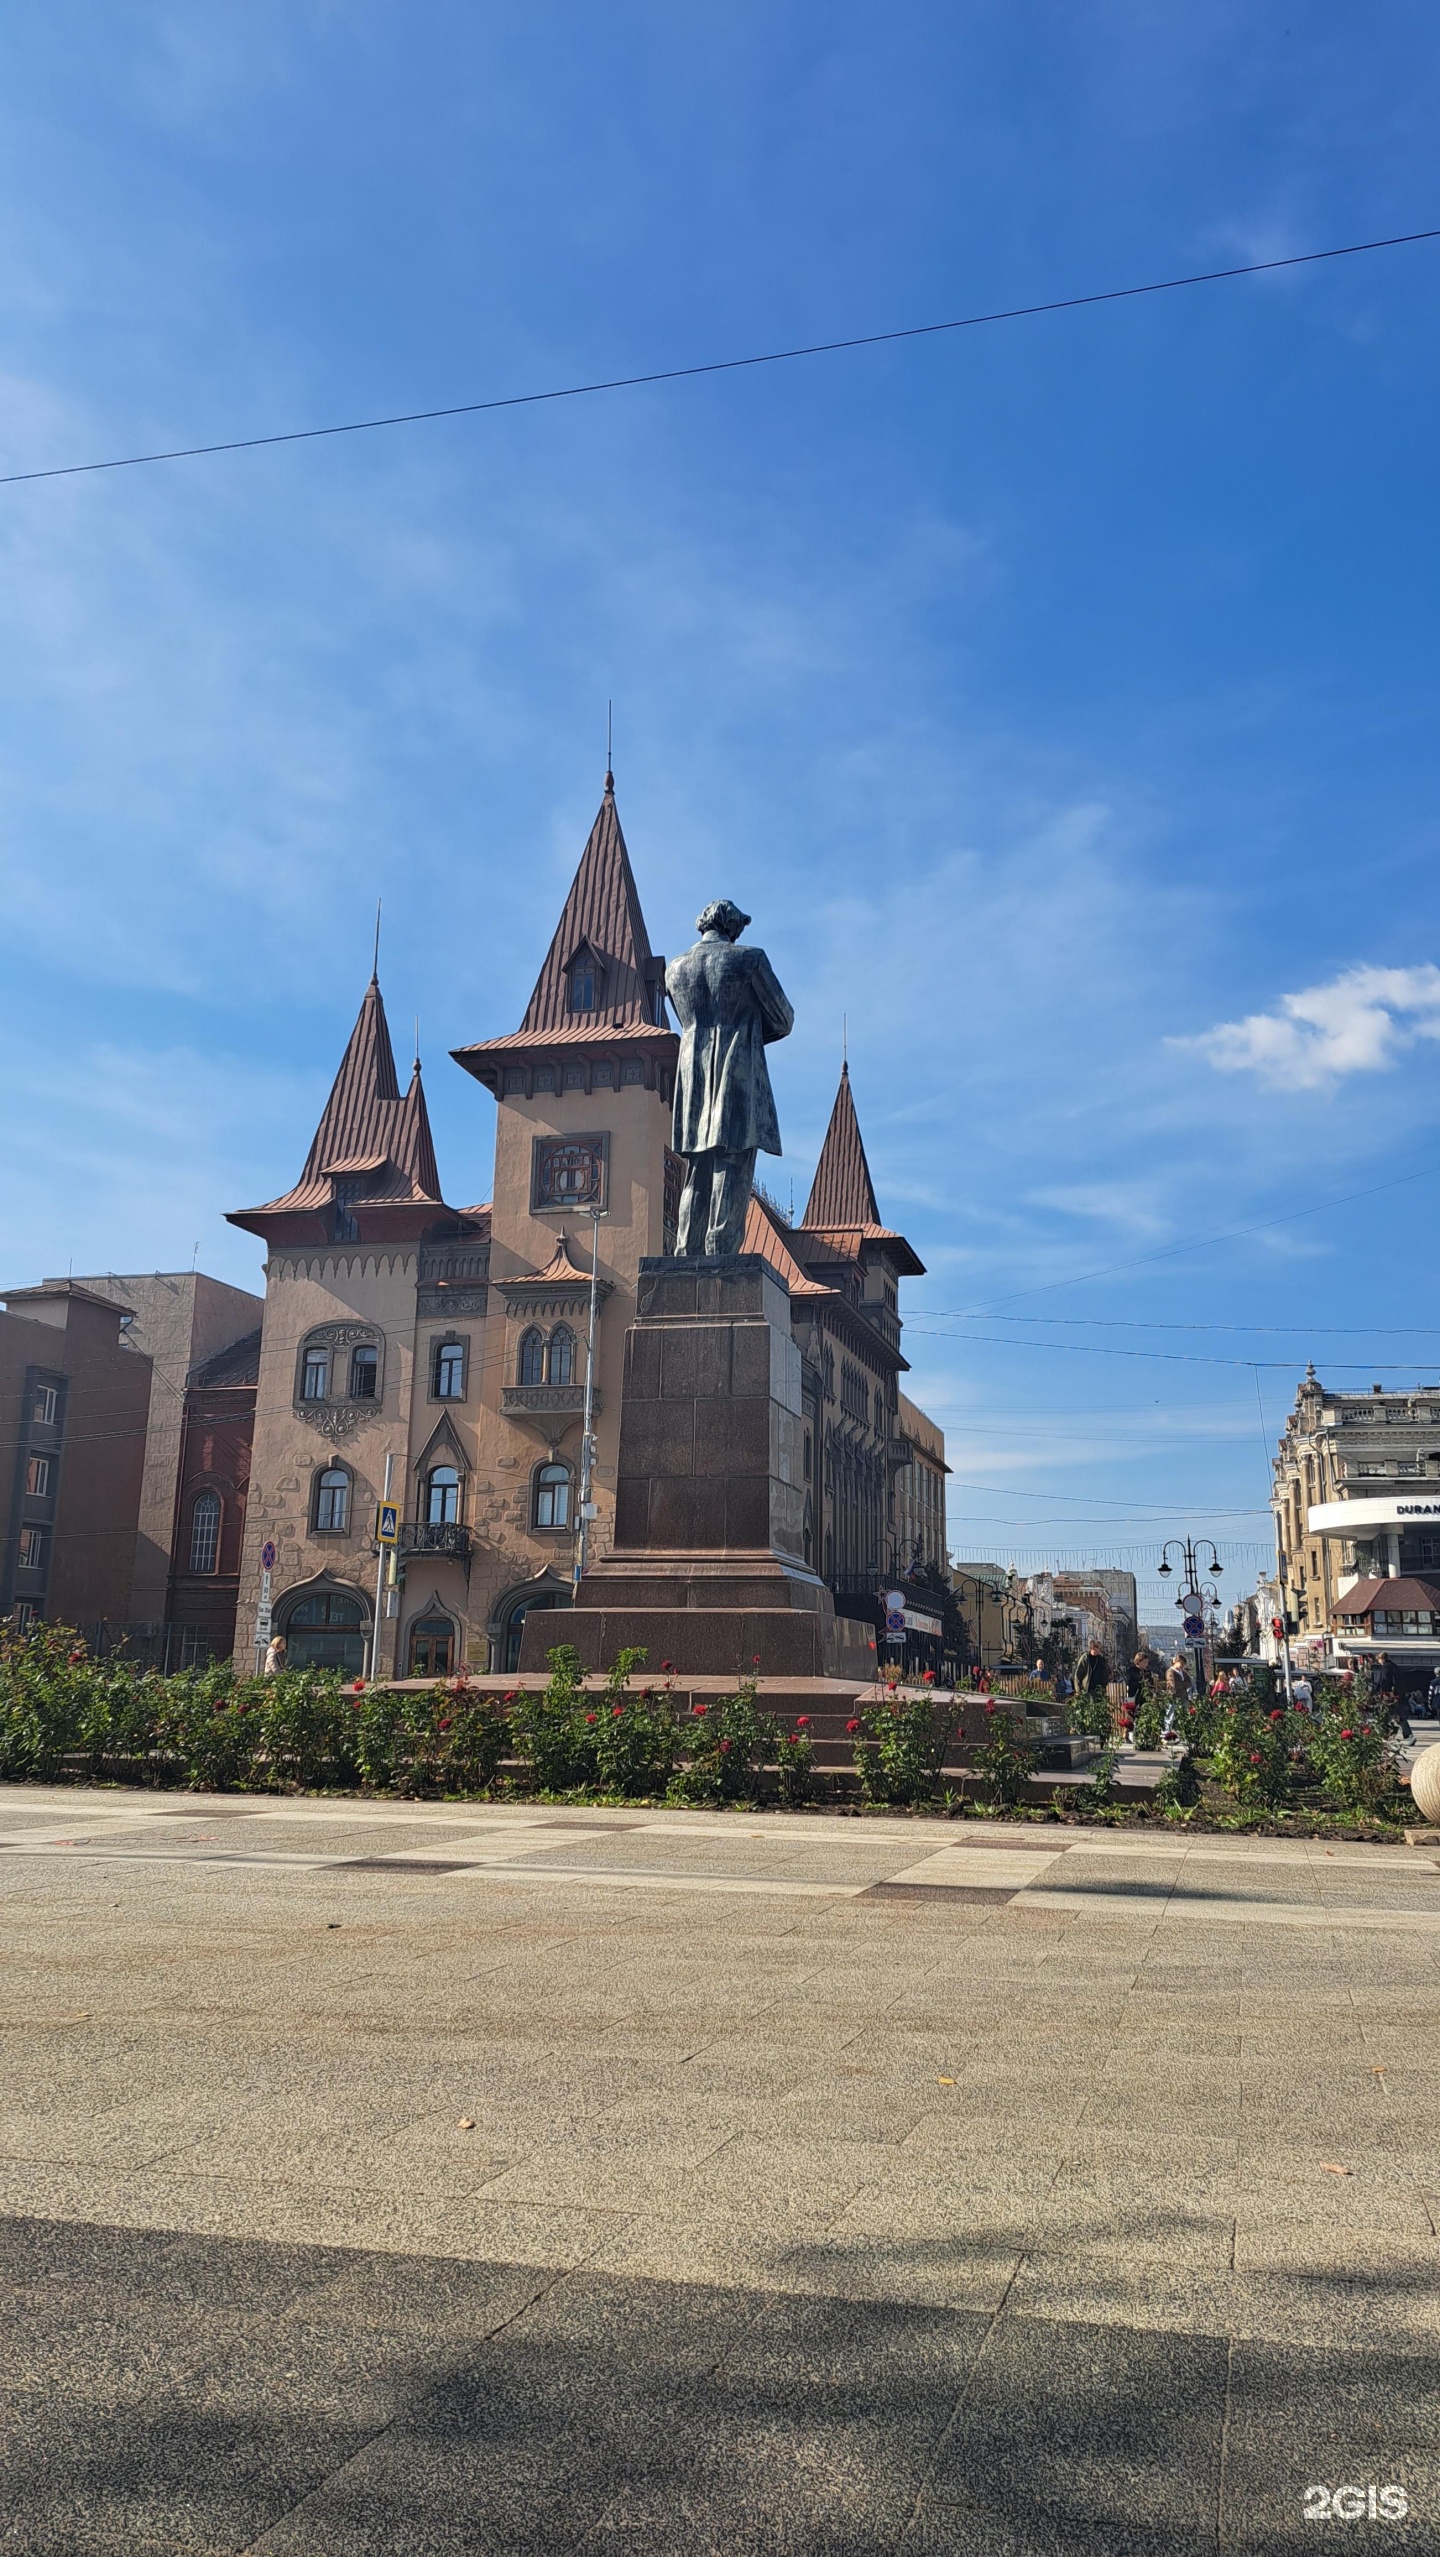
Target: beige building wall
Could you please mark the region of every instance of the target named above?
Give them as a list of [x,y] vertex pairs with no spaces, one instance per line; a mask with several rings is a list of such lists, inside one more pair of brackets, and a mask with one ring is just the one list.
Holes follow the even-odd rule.
[[902,1392],[898,1396],[899,1433],[911,1448],[911,1461],[897,1476],[897,1543],[902,1562],[908,1562],[918,1545],[921,1560],[944,1573],[948,1572],[945,1489],[947,1471],[942,1430]]

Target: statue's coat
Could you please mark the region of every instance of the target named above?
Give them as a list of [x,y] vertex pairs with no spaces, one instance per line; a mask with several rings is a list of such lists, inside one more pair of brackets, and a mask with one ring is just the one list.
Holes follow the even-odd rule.
[[708,932],[667,970],[665,987],[683,1028],[672,1118],[675,1151],[689,1158],[716,1150],[782,1152],[776,1109],[764,1054],[766,1043],[786,1037],[793,1027],[794,1013],[762,949],[731,943],[718,932]]

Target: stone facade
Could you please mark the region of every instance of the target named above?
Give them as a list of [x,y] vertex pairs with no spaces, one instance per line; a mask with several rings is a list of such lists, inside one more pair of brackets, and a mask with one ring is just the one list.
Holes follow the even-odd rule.
[[1280,1573],[1293,1626],[1301,1638],[1327,1635],[1336,1624],[1338,1600],[1360,1579],[1383,1574],[1435,1576],[1440,1570],[1440,1386],[1403,1391],[1333,1392],[1309,1368],[1277,1448],[1272,1495]]
[[[237,1658],[250,1665],[265,1543],[276,1546],[271,1608],[293,1659],[327,1659],[354,1673],[427,1676],[461,1667],[515,1669],[527,1612],[569,1604],[576,1569],[594,1261],[593,1449],[587,1567],[602,1561],[613,1545],[623,1362],[644,1262],[672,1252],[682,1167],[670,1146],[670,1115],[678,1042],[664,1015],[664,961],[651,952],[608,776],[604,799],[521,1026],[453,1052],[496,1101],[494,1186],[484,1206],[456,1210],[441,1195],[418,1068],[401,1095],[377,982],[372,982],[299,1182],[282,1197],[233,1218],[269,1245],[255,1440],[236,1639]],[[901,1553],[902,1518],[894,1487],[914,1454],[899,1419],[899,1277],[921,1267],[907,1242],[880,1223],[845,1074],[809,1209],[796,1227],[760,1198],[752,1202],[745,1248],[766,1258],[789,1293],[800,1405],[795,1533],[802,1558],[832,1586],[841,1608],[866,1612]],[[402,1537],[376,1606],[375,1519],[388,1459]],[[928,1423],[927,1450],[943,1465],[943,1441]]]

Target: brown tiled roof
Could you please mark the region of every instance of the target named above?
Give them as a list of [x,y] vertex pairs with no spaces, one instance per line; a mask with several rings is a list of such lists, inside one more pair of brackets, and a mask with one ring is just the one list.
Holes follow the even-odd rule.
[[808,1276],[793,1255],[777,1215],[758,1195],[752,1194],[741,1250],[757,1254],[768,1260],[782,1279],[792,1296],[827,1297],[834,1293]]
[[325,1207],[331,1202],[335,1177],[358,1179],[363,1185],[350,1202],[352,1206],[443,1204],[418,1060],[408,1090],[401,1095],[379,983],[372,977],[298,1182],[290,1192],[256,1209],[233,1212],[228,1221],[249,1225],[256,1218]]
[[847,1063],[843,1063],[840,1082],[802,1223],[805,1228],[872,1228],[883,1232],[879,1212],[852,1095]]
[[1358,1582],[1335,1601],[1336,1613],[1342,1616],[1368,1616],[1378,1608],[1388,1612],[1440,1612],[1440,1587],[1428,1580],[1407,1576],[1369,1578]]
[[186,1381],[190,1387],[210,1389],[255,1386],[258,1382],[262,1334],[258,1329],[193,1367]]
[[615,802],[613,776],[607,773],[603,798],[558,925],[519,1029],[522,1034],[540,1032],[550,1036],[577,1028],[577,1016],[569,1009],[569,969],[577,954],[588,948],[599,964],[601,1002],[595,1015],[581,1017],[593,1027],[656,1026],[656,963],[650,946]]

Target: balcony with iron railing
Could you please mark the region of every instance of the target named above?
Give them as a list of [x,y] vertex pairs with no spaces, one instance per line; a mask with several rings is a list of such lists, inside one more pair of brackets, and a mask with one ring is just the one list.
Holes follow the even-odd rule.
[[465,1524],[456,1521],[438,1522],[412,1521],[402,1523],[400,1531],[400,1553],[407,1556],[427,1555],[464,1560],[469,1560],[471,1547],[470,1530]]

